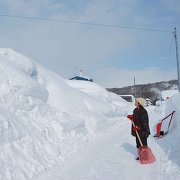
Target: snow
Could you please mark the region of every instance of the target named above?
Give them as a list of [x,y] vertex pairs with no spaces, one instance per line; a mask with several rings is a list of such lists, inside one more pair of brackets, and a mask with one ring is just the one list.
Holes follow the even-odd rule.
[[[180,158],[179,131],[180,127],[179,123],[180,115],[180,94],[176,93],[158,107],[152,106],[147,107],[150,118],[151,135],[148,140],[150,146],[157,159],[155,163],[143,166],[135,160],[136,152],[134,137],[130,136],[130,123],[126,116],[132,112],[134,105],[126,102],[119,96],[109,92],[94,82],[66,80],[25,56],[12,50],[13,49],[0,49],[0,107],[0,179],[5,180],[25,180],[29,179],[44,180],[52,179],[55,180],[79,180],[84,179],[91,180],[138,179],[144,179],[148,180],[152,179],[175,180],[180,178]],[[168,135],[160,139],[154,139],[155,127],[156,123],[174,110],[176,111],[173,118],[171,127]]]
[[165,90],[161,92],[162,99],[165,100],[169,98],[179,92],[177,91],[179,90]]

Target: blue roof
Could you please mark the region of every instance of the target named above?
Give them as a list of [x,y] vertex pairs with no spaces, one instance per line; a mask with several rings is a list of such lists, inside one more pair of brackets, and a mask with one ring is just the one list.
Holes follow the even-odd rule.
[[68,79],[71,80],[80,80],[94,82],[92,81],[94,80],[90,79],[84,77],[76,76],[75,77]]

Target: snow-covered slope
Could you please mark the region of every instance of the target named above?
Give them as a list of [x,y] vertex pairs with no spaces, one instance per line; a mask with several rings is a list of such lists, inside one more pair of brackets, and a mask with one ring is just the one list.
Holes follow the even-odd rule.
[[[147,107],[150,118],[151,135],[155,133],[154,129],[157,121],[161,119],[173,111],[176,111],[174,115],[168,135],[160,139],[156,139],[152,136],[149,139],[149,144],[158,160],[152,165],[142,167],[140,164],[133,160],[136,153],[134,138],[130,134],[130,123],[125,116],[129,113],[132,113],[132,107],[117,95],[107,92],[104,88],[93,82],[66,80],[25,56],[18,53],[10,49],[0,49],[0,145],[0,180],[21,180],[38,178],[38,173],[40,179],[61,179],[65,180],[70,179],[122,179],[155,179],[174,180],[179,179],[180,175],[179,167],[180,165],[180,147],[179,143],[180,133],[180,126],[179,122],[180,116],[180,94],[178,93],[162,103],[159,107],[155,107],[151,106]],[[55,166],[55,171],[46,171]],[[48,172],[47,177],[44,171]],[[128,173],[131,168],[132,173]],[[77,152],[78,156],[74,156]],[[72,157],[75,158],[72,162]]]
[[51,167],[57,163],[61,163],[67,157],[71,154],[75,153],[80,147],[84,145],[101,130],[106,128],[116,122],[118,118],[127,114],[127,103],[119,97],[108,92],[104,89],[96,84],[91,82],[82,84],[79,90],[79,84],[67,81],[26,57],[10,49],[0,49],[0,124],[0,179],[12,180],[13,179],[31,179],[37,174]]

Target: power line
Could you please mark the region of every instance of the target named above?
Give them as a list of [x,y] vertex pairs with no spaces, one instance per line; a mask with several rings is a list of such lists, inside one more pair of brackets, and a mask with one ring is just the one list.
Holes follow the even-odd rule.
[[170,47],[167,60],[164,72],[163,78],[164,78],[167,72],[167,71],[169,64],[170,56],[172,48],[172,45],[174,37],[172,36],[171,40]]
[[46,21],[54,22],[69,23],[77,24],[88,25],[94,26],[109,27],[115,28],[128,29],[135,30],[150,31],[154,31],[167,33],[171,33],[173,32],[169,30],[155,29],[151,28],[137,27],[124,26],[116,25],[107,24],[95,23],[86,22],[78,21],[66,20],[56,19],[52,19],[36,17],[25,16],[9,15],[5,15],[1,14],[0,17],[14,18],[27,19],[35,20]]

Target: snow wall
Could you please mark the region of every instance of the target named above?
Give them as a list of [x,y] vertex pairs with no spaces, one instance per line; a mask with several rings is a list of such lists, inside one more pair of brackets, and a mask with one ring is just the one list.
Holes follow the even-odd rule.
[[79,148],[89,142],[99,132],[120,120],[120,117],[127,114],[127,103],[118,96],[107,91],[95,83],[91,82],[75,82],[64,79],[40,65],[34,62],[27,57],[16,52],[11,49],[0,49],[0,137],[0,179],[15,180],[33,179],[33,176],[43,171],[64,160],[71,154],[77,152]]

